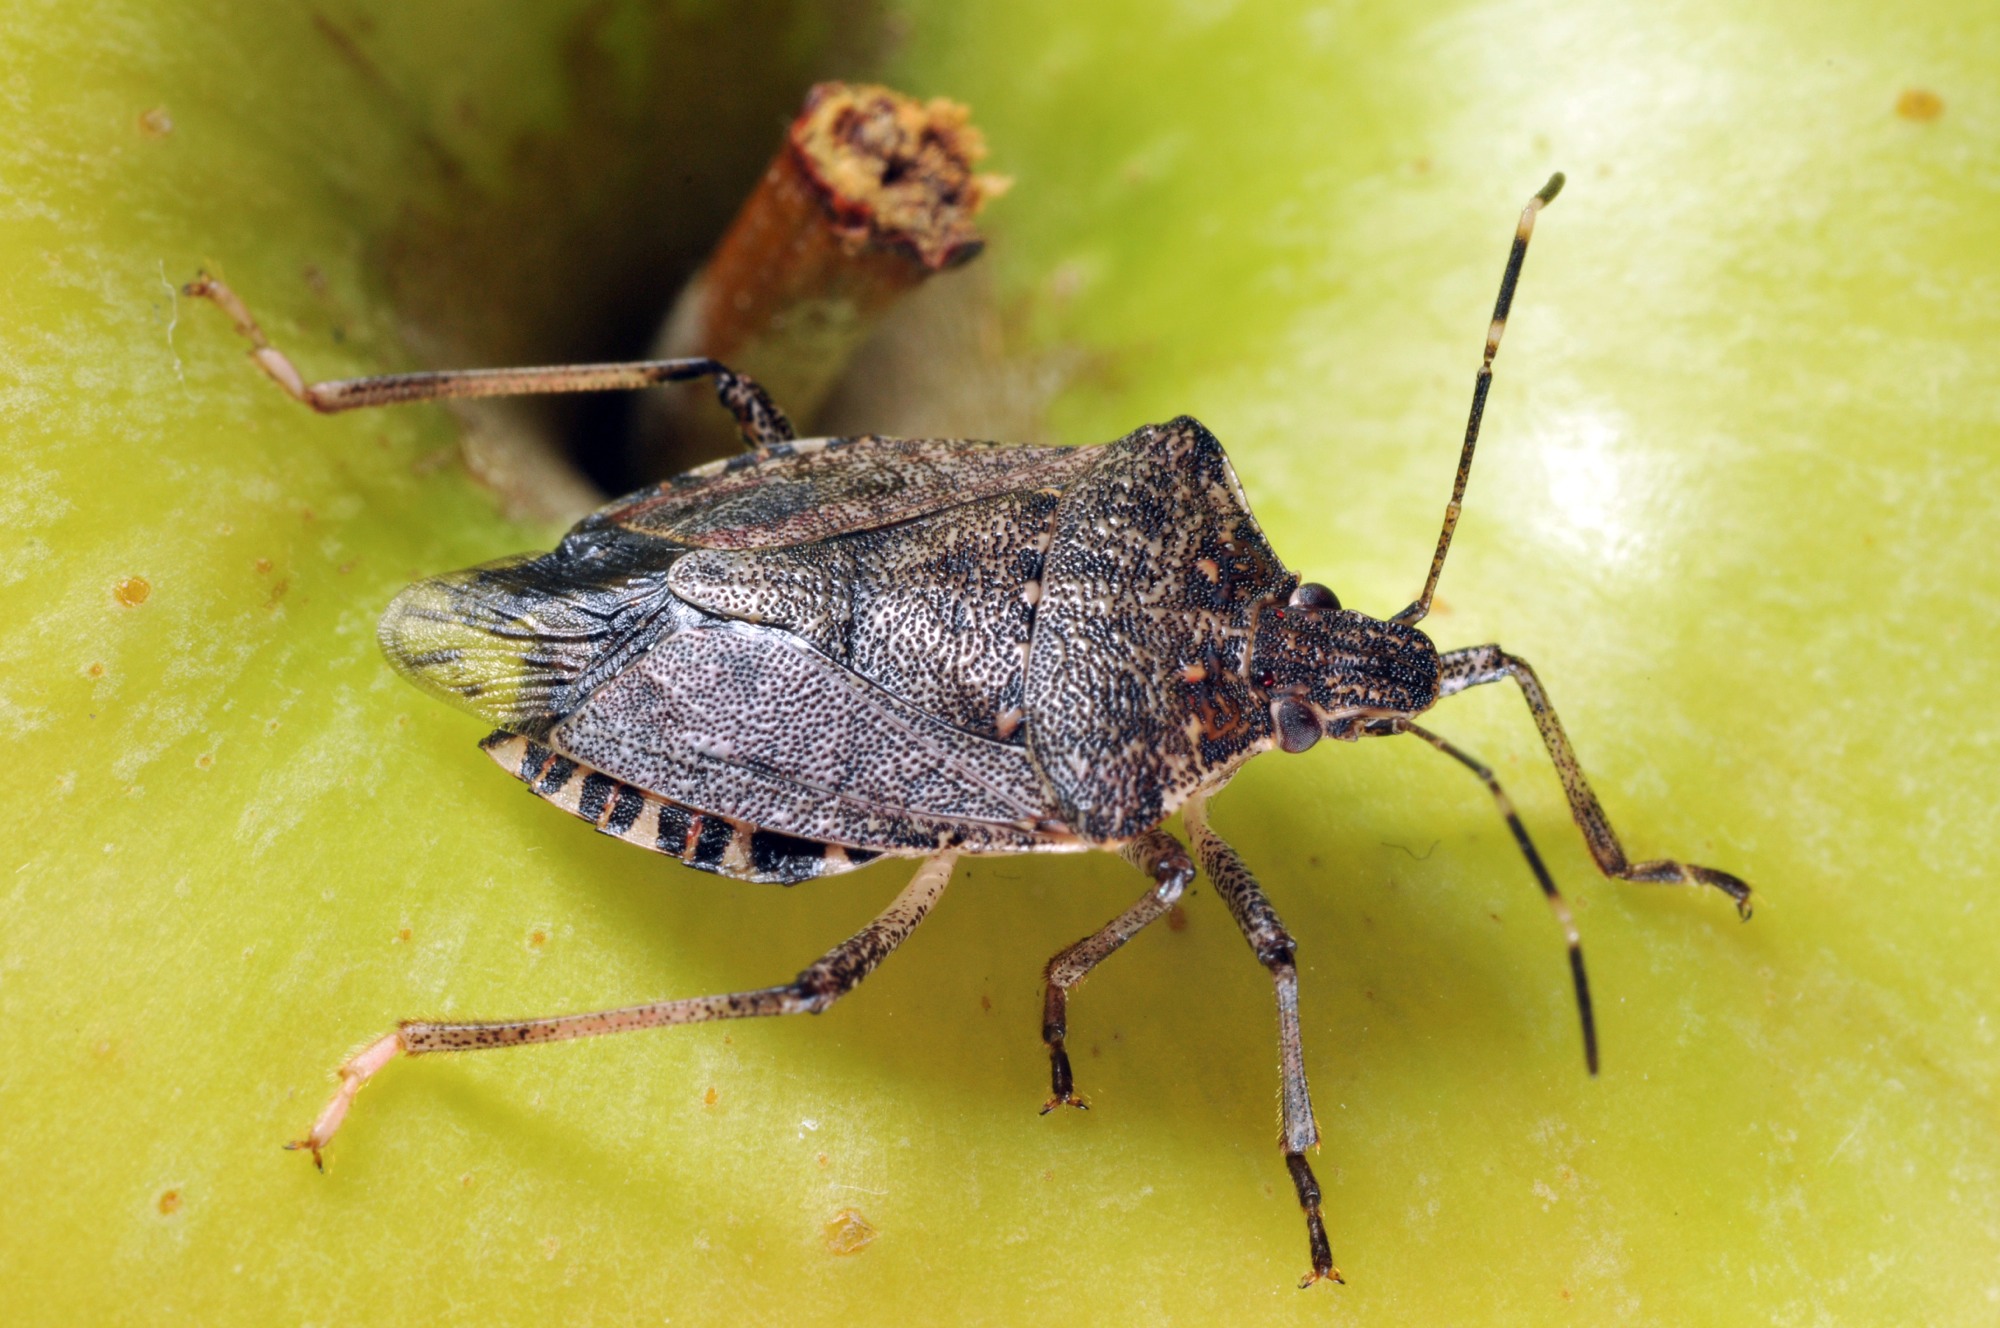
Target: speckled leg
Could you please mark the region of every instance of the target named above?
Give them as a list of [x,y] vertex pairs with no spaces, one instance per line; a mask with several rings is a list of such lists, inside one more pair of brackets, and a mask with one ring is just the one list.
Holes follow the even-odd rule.
[[1468,688],[1512,678],[1521,689],[1563,785],[1574,817],[1601,872],[1611,878],[1642,884],[1698,884],[1717,888],[1732,900],[1743,920],[1751,917],[1751,888],[1736,876],[1713,868],[1669,859],[1630,863],[1619,839],[1585,777],[1558,718],[1530,664],[1491,644],[1447,652],[1439,657],[1440,699]]
[[1043,1038],[1051,1057],[1051,1096],[1042,1109],[1044,1115],[1058,1106],[1088,1107],[1086,1101],[1074,1091],[1072,1072],[1065,1045],[1068,991],[1082,981],[1092,969],[1177,902],[1195,871],[1186,849],[1166,831],[1158,828],[1130,841],[1119,850],[1122,857],[1154,878],[1155,885],[1140,899],[1103,928],[1055,955],[1047,965]]
[[1322,1215],[1320,1189],[1305,1154],[1320,1143],[1304,1065],[1299,1017],[1295,943],[1242,858],[1212,828],[1207,819],[1207,797],[1195,797],[1184,806],[1183,815],[1197,860],[1228,908],[1258,960],[1272,975],[1277,1001],[1281,1081],[1281,1145],[1308,1228],[1310,1271],[1299,1283],[1302,1288],[1322,1279],[1343,1281],[1333,1261]]
[[435,1052],[480,1050],[719,1020],[774,1015],[821,1012],[859,983],[922,922],[949,882],[956,854],[946,853],[927,859],[888,907],[860,931],[781,986],[720,995],[663,1001],[593,1013],[497,1022],[450,1022],[408,1021],[364,1049],[339,1069],[340,1086],[305,1138],[285,1147],[311,1150],[316,1165],[363,1084],[399,1054],[414,1056]]
[[309,383],[284,353],[271,345],[241,299],[223,283],[204,274],[182,288],[189,297],[207,299],[222,309],[252,346],[252,358],[288,395],[322,413],[393,404],[488,397],[641,389],[666,383],[713,376],[719,400],[735,417],[746,444],[754,449],[792,440],[796,436],[790,421],[757,383],[706,357],[602,364],[424,372]]

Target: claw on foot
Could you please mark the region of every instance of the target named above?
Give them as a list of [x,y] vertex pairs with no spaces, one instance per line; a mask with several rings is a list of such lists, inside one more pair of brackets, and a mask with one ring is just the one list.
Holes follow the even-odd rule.
[[1301,1290],[1322,1279],[1345,1284],[1334,1264],[1321,1210],[1322,1193],[1303,1152],[1287,1152],[1286,1159],[1306,1221],[1311,1272],[1299,1282]]
[[252,340],[255,345],[261,347],[265,342],[261,329],[240,299],[231,289],[204,271],[200,271],[195,279],[183,285],[182,294],[194,298],[206,299],[216,304],[234,323],[238,332]]
[[1070,1106],[1088,1110],[1088,1105],[1084,1098],[1075,1092],[1071,1067],[1063,1041],[1060,1023],[1052,1019],[1045,1023],[1044,1039],[1049,1049],[1051,1061],[1051,1094],[1039,1114],[1046,1115],[1060,1106]]
[[1698,864],[1666,860],[1653,860],[1632,865],[1618,875],[1623,879],[1648,884],[1689,884],[1707,886],[1718,890],[1732,901],[1741,920],[1748,921],[1753,913],[1752,888],[1740,878],[1730,873]]
[[1752,889],[1748,884],[1732,874],[1716,869],[1690,864],[1689,871],[1699,883],[1718,889],[1732,900],[1741,920],[1748,921],[1752,915]]
[[310,1150],[315,1168],[323,1174],[325,1170],[321,1147],[313,1138],[309,1137],[305,1139],[288,1141],[282,1147],[287,1151]]
[[323,1151],[341,1124],[362,1086],[404,1049],[400,1031],[383,1036],[350,1058],[338,1071],[340,1082],[335,1094],[317,1118],[307,1136],[283,1145],[289,1151],[310,1150],[316,1169],[324,1172]]
[[251,358],[291,397],[324,413],[330,409],[327,401],[318,395],[284,354],[271,345],[256,320],[238,296],[223,283],[203,272],[180,289],[184,295],[212,302],[230,318],[237,332],[251,343]]

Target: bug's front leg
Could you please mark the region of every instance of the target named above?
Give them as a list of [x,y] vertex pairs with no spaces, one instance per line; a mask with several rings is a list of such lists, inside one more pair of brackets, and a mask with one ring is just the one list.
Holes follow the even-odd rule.
[[820,1012],[856,986],[918,926],[949,883],[956,854],[946,853],[927,859],[891,903],[866,926],[783,985],[717,995],[654,1002],[613,1010],[542,1018],[488,1022],[407,1021],[351,1058],[339,1070],[340,1086],[305,1138],[287,1144],[286,1148],[310,1150],[316,1165],[323,1166],[322,1154],[366,1081],[401,1054],[480,1050],[727,1019]]
[[707,377],[715,380],[718,399],[734,416],[746,445],[756,450],[796,438],[792,424],[757,382],[703,357],[599,364],[421,372],[309,383],[284,352],[272,345],[245,304],[228,286],[204,273],[182,288],[185,295],[213,302],[230,317],[238,332],[251,343],[251,355],[263,372],[290,396],[324,414],[394,404],[460,399],[638,389]]
[[1608,877],[1641,884],[1693,884],[1714,887],[1730,897],[1744,921],[1751,917],[1751,886],[1733,874],[1698,864],[1663,859],[1631,863],[1617,835],[1582,770],[1554,708],[1530,664],[1491,644],[1446,652],[1439,657],[1440,699],[1468,688],[1512,678],[1522,691],[1563,785],[1574,818],[1601,872]]
[[1176,903],[1194,874],[1194,866],[1185,848],[1166,831],[1157,828],[1122,845],[1120,856],[1154,878],[1155,884],[1146,894],[1103,928],[1058,953],[1047,963],[1043,1037],[1051,1058],[1051,1096],[1042,1109],[1044,1115],[1059,1106],[1087,1107],[1086,1101],[1074,1091],[1072,1071],[1065,1044],[1068,992],[1085,978],[1092,969]]
[[1321,1209],[1321,1192],[1305,1154],[1320,1143],[1305,1072],[1299,1014],[1295,942],[1242,858],[1210,827],[1205,795],[1186,803],[1183,814],[1196,856],[1260,963],[1268,970],[1274,983],[1278,1017],[1281,1087],[1281,1145],[1307,1225],[1311,1270],[1299,1282],[1301,1289],[1320,1280],[1343,1281],[1333,1261]]

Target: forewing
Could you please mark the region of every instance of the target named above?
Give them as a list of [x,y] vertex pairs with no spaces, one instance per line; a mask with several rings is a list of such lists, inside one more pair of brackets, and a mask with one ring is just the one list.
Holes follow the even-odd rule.
[[662,637],[703,616],[672,596],[666,574],[681,550],[666,542],[612,534],[589,541],[571,541],[545,556],[512,558],[419,582],[403,591],[387,608],[377,630],[384,654],[403,675],[428,692],[516,732],[537,734],[581,704],[591,691]]
[[887,851],[925,851],[954,846],[976,851],[1057,848],[1074,844],[1065,826],[1049,817],[1041,782],[1024,749],[983,739],[949,727],[776,629],[731,622],[706,624],[671,635],[602,687],[549,733],[549,744],[591,768],[685,806],[808,839]]
[[668,583],[678,597],[716,615],[782,628],[825,655],[955,728],[988,738],[1019,743],[1024,653],[1032,628],[1043,560],[1058,496],[1030,490],[972,502],[924,518],[795,547],[755,550],[695,549],[674,564]]
[[1018,490],[1061,487],[1090,466],[1091,451],[960,440],[862,438],[816,439],[778,445],[694,470],[608,505],[589,520],[691,546],[721,549],[775,548],[900,523],[954,506]]

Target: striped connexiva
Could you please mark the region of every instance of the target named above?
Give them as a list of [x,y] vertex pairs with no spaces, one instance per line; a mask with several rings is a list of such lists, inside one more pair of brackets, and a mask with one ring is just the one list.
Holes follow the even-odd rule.
[[762,829],[746,822],[693,810],[602,774],[521,735],[500,729],[481,742],[482,749],[538,796],[594,825],[598,831],[677,859],[695,868],[751,882],[789,884],[854,869],[880,856],[876,852],[848,848]]

